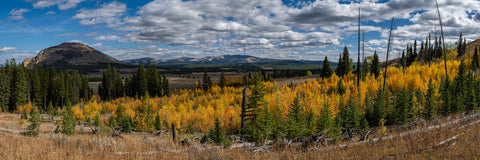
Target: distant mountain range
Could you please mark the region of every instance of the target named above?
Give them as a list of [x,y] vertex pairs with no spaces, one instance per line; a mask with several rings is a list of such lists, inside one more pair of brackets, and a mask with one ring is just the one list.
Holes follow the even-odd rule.
[[[141,63],[147,64],[150,61],[153,65],[166,67],[173,66],[191,67],[212,66],[219,66],[217,67],[226,66],[236,66],[241,65],[245,63],[248,65],[258,65],[264,68],[277,69],[305,69],[320,68],[324,61],[291,60],[283,60],[277,59],[261,58],[249,55],[221,55],[221,56],[197,58],[183,57],[172,59],[155,59],[147,57],[143,58],[125,60],[121,61],[126,64],[137,65]],[[336,63],[331,63],[332,66],[336,66]]]

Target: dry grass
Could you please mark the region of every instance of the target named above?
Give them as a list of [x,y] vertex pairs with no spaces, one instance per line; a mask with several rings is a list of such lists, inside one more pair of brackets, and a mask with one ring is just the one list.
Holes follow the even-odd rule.
[[[81,134],[72,136],[50,133],[55,128],[55,124],[48,122],[42,123],[42,134],[38,137],[27,137],[11,131],[19,131],[25,129],[27,124],[19,125],[19,115],[1,113],[0,118],[0,157],[4,159],[126,159],[480,159],[480,122],[479,118],[464,122],[426,129],[429,126],[434,126],[454,121],[461,118],[461,116],[440,119],[419,125],[415,128],[406,130],[390,132],[386,134],[394,138],[372,142],[358,143],[358,140],[354,140],[326,146],[317,146],[311,145],[307,147],[275,145],[269,149],[235,148],[225,149],[209,145],[203,145],[196,142],[189,146],[184,146],[172,143],[168,133],[158,136],[146,133],[124,134],[122,139],[106,136],[98,136],[87,134]],[[374,132],[369,141],[379,137]],[[182,135],[179,137],[191,137],[191,135]],[[337,147],[343,144],[349,144],[346,146]]]

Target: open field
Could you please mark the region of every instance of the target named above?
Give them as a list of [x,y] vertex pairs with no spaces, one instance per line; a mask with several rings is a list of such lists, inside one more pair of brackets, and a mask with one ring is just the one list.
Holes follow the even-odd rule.
[[[38,137],[28,137],[21,134],[28,124],[19,125],[20,115],[14,114],[0,113],[0,157],[7,159],[137,159],[274,159],[480,159],[480,117],[479,113],[468,115],[459,115],[441,118],[426,122],[418,122],[410,127],[392,127],[387,130],[384,137],[374,131],[369,138],[363,141],[359,141],[359,135],[350,140],[344,140],[334,144],[323,143],[304,145],[300,143],[285,144],[275,143],[265,146],[257,146],[241,147],[247,145],[242,143],[235,143],[229,148],[223,148],[207,144],[202,144],[193,140],[189,146],[172,142],[170,132],[166,130],[159,135],[144,132],[140,133],[122,134],[122,138],[94,135],[90,134],[90,130],[86,127],[76,127],[80,134],[69,136],[53,133],[56,125],[51,120],[50,116],[43,115],[44,121],[41,126],[42,134]],[[179,135],[179,140],[202,135],[189,135]],[[55,117],[55,121],[61,117]]]

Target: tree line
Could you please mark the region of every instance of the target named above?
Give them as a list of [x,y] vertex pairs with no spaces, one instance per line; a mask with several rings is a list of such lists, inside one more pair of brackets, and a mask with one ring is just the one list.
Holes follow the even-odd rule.
[[146,95],[159,97],[166,96],[170,96],[170,91],[169,87],[168,80],[165,75],[160,74],[155,66],[149,61],[146,68],[144,67],[143,63],[140,63],[135,72],[133,72],[131,76],[128,76],[122,79],[116,68],[109,65],[107,70],[103,72],[101,84],[99,85],[98,90],[99,96],[104,100],[110,100],[118,98],[127,96],[132,97],[141,97]]
[[0,94],[0,108],[4,111],[14,112],[17,111],[17,107],[30,103],[38,107],[40,113],[44,113],[48,111],[53,113],[54,106],[64,107],[68,104],[74,103],[78,103],[83,100],[88,99],[92,94],[92,90],[88,87],[88,78],[77,71],[72,71],[71,73],[60,71],[62,72],[57,72],[54,67],[46,68],[34,67],[33,70],[27,70],[23,65],[17,64],[13,58],[0,68],[0,90],[2,91]]

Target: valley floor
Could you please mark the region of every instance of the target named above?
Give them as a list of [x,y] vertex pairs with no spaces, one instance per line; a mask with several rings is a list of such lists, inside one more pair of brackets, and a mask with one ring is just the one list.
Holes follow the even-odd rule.
[[[148,133],[142,133],[122,134],[122,138],[106,136],[91,135],[88,127],[77,127],[77,131],[82,132],[74,136],[68,136],[53,133],[56,127],[53,122],[61,117],[54,117],[52,121],[50,116],[44,115],[44,121],[41,126],[42,134],[38,137],[29,137],[21,134],[28,124],[19,125],[20,115],[14,114],[0,113],[0,158],[5,159],[129,159],[480,159],[480,114],[460,115],[441,118],[427,122],[419,122],[409,127],[402,126],[389,128],[384,135],[372,132],[367,140],[359,141],[359,135],[351,140],[345,140],[335,144],[311,144],[304,147],[300,144],[294,143],[287,145],[273,144],[268,146],[248,147],[239,147],[243,144],[234,144],[229,148],[223,148],[216,146],[201,144],[195,140],[188,146],[172,143],[170,132],[166,131],[159,135]],[[188,139],[199,135],[180,135],[178,139]]]

